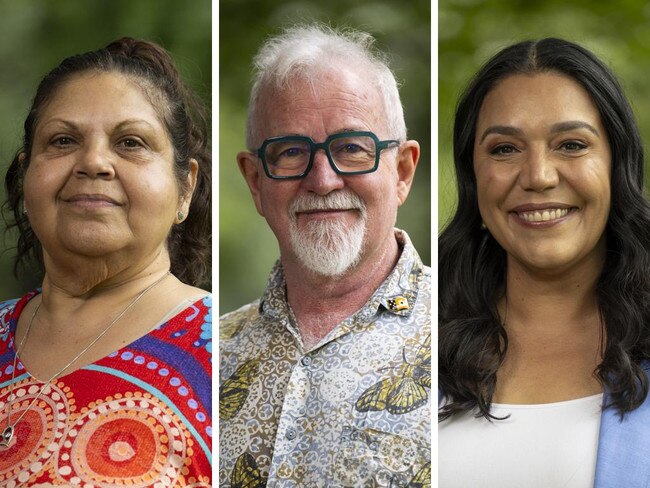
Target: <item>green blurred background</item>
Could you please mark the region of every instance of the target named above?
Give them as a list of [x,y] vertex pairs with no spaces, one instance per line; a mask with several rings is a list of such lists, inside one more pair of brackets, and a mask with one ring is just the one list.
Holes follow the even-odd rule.
[[[211,1],[207,0],[30,0],[24,1],[0,0],[0,29],[3,41],[0,46],[0,168],[3,182],[6,169],[21,145],[22,127],[37,86],[41,78],[67,56],[97,49],[120,37],[127,36],[144,38],[158,43],[170,51],[184,80],[196,90],[205,101],[210,112],[211,85]],[[13,276],[14,235],[4,235],[0,249],[0,300],[18,296],[37,285],[33,277],[25,276],[18,280]],[[5,200],[4,182],[1,197]]]
[[647,77],[650,72],[650,2],[635,0],[609,2],[550,0],[440,0],[438,9],[439,41],[438,119],[439,123],[438,168],[438,216],[440,229],[448,221],[456,205],[455,180],[453,166],[452,137],[454,109],[460,94],[479,67],[500,49],[521,40],[545,37],[560,37],[579,43],[593,52],[616,73],[634,109],[644,141],[650,141],[650,84]]
[[400,211],[398,226],[407,230],[425,263],[430,263],[431,206],[430,179],[431,159],[430,114],[430,66],[431,52],[430,27],[431,11],[430,0],[417,0],[406,2],[395,0],[360,0],[352,3],[345,0],[276,2],[265,0],[220,0],[219,69],[220,86],[219,109],[219,178],[219,243],[220,314],[232,310],[262,295],[271,268],[279,253],[276,241],[263,218],[256,213],[247,187],[238,170],[235,157],[238,151],[245,149],[245,123],[250,83],[252,58],[264,40],[285,26],[299,22],[320,21],[336,27],[346,26],[370,32],[377,40],[377,48],[391,55],[391,66],[402,86],[400,91],[410,138],[419,140],[422,152],[415,183],[407,202]]

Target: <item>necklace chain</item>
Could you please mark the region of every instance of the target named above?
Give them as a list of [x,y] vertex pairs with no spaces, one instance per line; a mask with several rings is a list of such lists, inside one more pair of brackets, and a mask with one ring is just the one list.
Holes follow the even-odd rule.
[[11,414],[13,401],[15,400],[14,391],[14,386],[17,362],[19,354],[26,342],[36,315],[40,308],[42,300],[36,307],[31,317],[24,335],[20,343],[16,349],[13,362],[12,376],[10,392],[7,401],[8,408],[7,415],[7,426],[0,436],[0,446],[7,447],[12,439],[15,427],[22,419],[35,403],[44,391],[56,377],[60,376],[65,371],[76,361],[106,335],[117,322],[148,292],[170,274],[168,270],[164,275],[148,286],[133,299],[93,340],[62,368],[52,375],[43,385],[27,407],[13,424],[11,422]]

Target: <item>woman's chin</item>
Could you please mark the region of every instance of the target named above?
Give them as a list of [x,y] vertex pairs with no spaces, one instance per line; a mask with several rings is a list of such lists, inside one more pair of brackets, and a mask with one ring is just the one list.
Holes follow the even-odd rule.
[[68,236],[60,239],[61,246],[69,253],[83,257],[88,257],[99,258],[103,256],[108,256],[128,246],[127,239],[123,239],[113,233],[104,233],[81,232],[72,238]]
[[[515,257],[514,260],[522,267],[535,274],[550,276],[560,276],[568,273],[572,273],[583,265],[589,265],[587,261],[591,262],[591,266],[595,266],[596,268],[600,268],[601,262],[595,255],[592,260],[586,256],[575,253],[565,253],[551,252],[547,253],[539,252],[540,253],[529,254],[524,257]],[[512,263],[513,259],[508,261]]]

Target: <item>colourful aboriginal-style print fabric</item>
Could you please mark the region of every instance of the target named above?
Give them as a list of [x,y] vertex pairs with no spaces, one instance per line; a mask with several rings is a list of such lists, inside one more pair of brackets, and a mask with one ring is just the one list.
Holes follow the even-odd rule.
[[[16,426],[14,438],[7,449],[0,447],[0,486],[9,488],[18,486],[143,487],[211,487],[211,321],[211,296],[207,295],[140,339],[96,362],[53,381]],[[0,431],[6,427],[8,402],[15,353],[13,339],[18,317],[26,304],[37,293],[31,293],[20,300],[0,303]],[[15,421],[38,393],[42,384],[33,379],[18,360],[11,419]]]
[[220,321],[220,439],[219,486],[234,487],[430,487],[431,365],[430,270],[423,266],[406,233],[395,231],[402,251],[395,269],[360,310],[341,323],[313,349],[304,351],[293,314],[286,300],[284,275],[280,263],[274,267],[265,293],[260,300],[222,317]]

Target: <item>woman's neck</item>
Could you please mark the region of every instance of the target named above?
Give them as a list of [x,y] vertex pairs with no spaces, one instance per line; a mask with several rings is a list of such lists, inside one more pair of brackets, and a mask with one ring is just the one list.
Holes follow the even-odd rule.
[[509,323],[525,323],[529,327],[538,324],[543,327],[560,327],[573,324],[586,316],[598,315],[598,305],[596,295],[596,286],[603,267],[602,261],[589,260],[578,264],[565,272],[555,273],[527,268],[515,259],[509,257],[508,262],[505,294],[498,305],[502,319]]
[[70,299],[77,298],[83,300],[90,298],[98,294],[110,293],[114,290],[128,295],[130,290],[146,287],[148,281],[152,281],[170,268],[170,258],[166,249],[162,247],[149,255],[127,260],[119,257],[104,257],[99,258],[85,257],[78,257],[62,260],[57,256],[51,256],[45,253],[44,258],[46,272],[43,281],[43,298],[45,306],[51,297],[59,296]]
[[585,265],[563,274],[534,273],[509,259],[506,292],[498,307],[508,338],[508,347],[504,361],[497,374],[497,386],[493,400],[499,403],[530,404],[555,402],[588,396],[602,391],[602,387],[594,372],[601,361],[606,339],[596,296],[596,284],[601,271],[601,266]]

